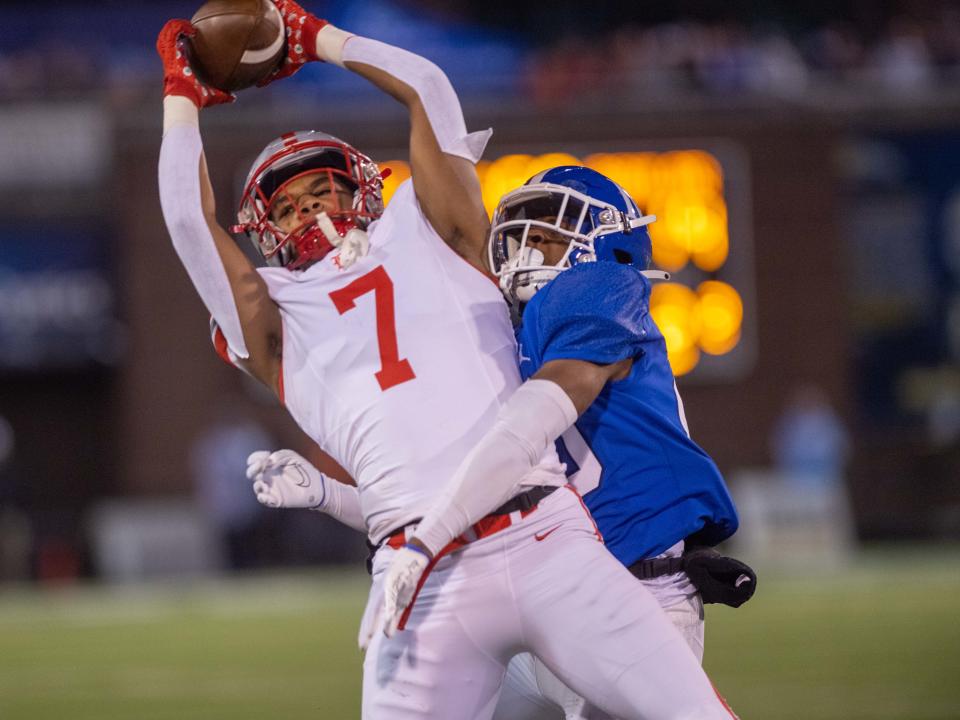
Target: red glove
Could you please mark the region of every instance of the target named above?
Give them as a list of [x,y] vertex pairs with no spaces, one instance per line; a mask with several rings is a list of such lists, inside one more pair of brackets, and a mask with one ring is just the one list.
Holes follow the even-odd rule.
[[262,87],[276,80],[287,77],[295,73],[306,63],[312,61],[322,61],[316,52],[316,37],[320,30],[330,23],[311,14],[293,0],[271,0],[281,14],[287,32],[287,54],[278,70],[259,83],[258,87]]
[[182,45],[184,38],[193,36],[196,31],[188,20],[171,19],[164,26],[157,37],[156,48],[163,64],[164,78],[164,96],[175,95],[189,98],[199,109],[219,104],[232,102],[236,99],[234,95],[208,86],[199,81],[187,61]]

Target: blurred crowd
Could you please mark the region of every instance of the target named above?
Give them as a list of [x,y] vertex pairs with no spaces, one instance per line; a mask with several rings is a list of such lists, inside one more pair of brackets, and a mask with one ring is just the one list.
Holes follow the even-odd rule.
[[582,96],[613,93],[652,97],[682,90],[714,94],[751,94],[796,99],[816,84],[896,93],[922,91],[952,83],[960,76],[960,5],[944,3],[936,13],[923,20],[899,14],[885,22],[880,33],[867,33],[855,24],[835,20],[808,32],[788,33],[784,27],[753,27],[743,22],[708,23],[678,22],[646,27],[628,26],[606,37],[583,40],[571,36],[534,55],[526,81],[540,104],[567,102]]
[[[611,94],[655,99],[671,93],[744,94],[788,99],[800,97],[812,87],[826,85],[863,91],[912,92],[943,87],[960,77],[960,4],[945,2],[927,8],[925,14],[893,14],[872,24],[837,19],[802,31],[781,24],[758,24],[746,19],[713,22],[681,20],[653,25],[626,24],[614,31],[581,36],[568,34],[535,46],[535,34],[513,33],[511,41],[526,60],[524,72],[506,69],[486,86],[516,97],[532,97],[537,104],[549,106]],[[0,96],[9,98],[108,92],[114,100],[131,101],[156,86],[158,71],[148,33],[152,19],[137,22],[137,32],[120,37],[56,33],[34,37],[30,43],[0,42]],[[458,78],[456,68],[450,73],[455,84],[470,86],[470,78]]]

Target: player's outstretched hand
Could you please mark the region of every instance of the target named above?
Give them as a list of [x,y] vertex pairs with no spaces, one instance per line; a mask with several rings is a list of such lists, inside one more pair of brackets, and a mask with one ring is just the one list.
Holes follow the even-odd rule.
[[253,489],[259,502],[267,507],[276,508],[300,508],[323,509],[326,499],[326,486],[327,478],[307,460],[292,450],[283,449],[274,452],[266,451],[258,451],[251,454],[247,461],[247,476],[253,483]]
[[307,11],[293,0],[271,0],[282,16],[287,35],[287,53],[280,67],[272,74],[257,84],[260,88],[276,80],[292,75],[308,62],[321,60],[317,53],[316,40],[318,32],[329,23]]
[[180,19],[172,19],[167,22],[159,33],[156,44],[156,48],[163,64],[164,78],[164,96],[175,95],[188,97],[199,109],[219,104],[232,102],[236,99],[234,95],[213,88],[199,81],[187,61],[183,46],[184,39],[195,35],[195,30],[189,21]]
[[384,632],[387,637],[392,637],[398,629],[402,630],[405,623],[408,608],[414,599],[431,564],[432,559],[426,551],[408,543],[396,551],[388,570],[384,585]]

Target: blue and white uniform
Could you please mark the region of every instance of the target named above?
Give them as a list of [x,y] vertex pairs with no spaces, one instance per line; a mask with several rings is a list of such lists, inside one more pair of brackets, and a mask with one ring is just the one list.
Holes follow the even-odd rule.
[[635,361],[627,378],[609,384],[558,443],[561,460],[567,463],[568,476],[580,491],[603,536],[609,551],[625,565],[656,556],[693,534],[699,543],[714,545],[733,535],[739,525],[735,508],[715,462],[689,437],[682,406],[668,361],[664,339],[649,313],[650,282],[634,266],[605,262],[579,264],[562,273],[540,290],[523,309],[522,324],[517,330],[521,376],[526,380],[551,360],[572,359],[607,365],[631,358]]
[[[557,443],[560,459],[567,464],[568,477],[585,499],[609,550],[624,565],[659,556],[679,556],[683,551],[684,539],[693,536],[699,544],[717,544],[732,535],[739,525],[735,507],[716,464],[689,436],[683,408],[668,360],[664,338],[649,312],[650,282],[635,266],[606,262],[573,265],[541,288],[524,307],[520,325],[516,330],[522,379],[529,379],[547,362],[566,358],[607,365],[632,357],[633,365],[626,378],[610,383]],[[519,655],[511,662],[494,720],[556,720],[560,718],[597,720],[608,717],[564,685],[539,660],[530,655]],[[703,653],[703,608],[695,589],[685,572],[643,581],[701,661]]]
[[[690,439],[662,335],[649,313],[650,277],[669,277],[651,268],[653,249],[648,227],[657,217],[645,214],[622,186],[589,167],[566,165],[544,170],[501,198],[493,215],[489,243],[489,264],[511,306],[522,309],[517,335],[521,377],[531,379],[545,363],[565,359],[608,365],[632,359],[628,376],[607,383],[590,406],[555,441],[572,483],[581,492],[612,554],[623,566],[654,557],[679,557],[686,538],[714,545],[737,530],[736,512],[714,462]],[[540,659],[520,654],[512,660],[494,720],[546,720],[564,717],[568,720],[605,720],[610,717],[563,685]],[[703,654],[703,608],[701,598],[685,572],[634,581],[649,590],[699,662]],[[558,243],[565,242],[566,250],[557,258]]]

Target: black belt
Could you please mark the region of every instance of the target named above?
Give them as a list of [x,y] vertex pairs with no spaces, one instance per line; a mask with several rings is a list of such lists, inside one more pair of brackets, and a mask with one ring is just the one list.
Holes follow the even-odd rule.
[[645,580],[663,576],[675,574],[681,571],[683,564],[683,559],[680,557],[672,557],[668,558],[656,558],[641,560],[634,563],[628,567],[629,571],[638,579]]
[[[537,506],[539,502],[558,489],[558,486],[537,486],[517,495],[487,514],[492,516],[508,515],[517,511],[526,512]],[[375,554],[387,539],[409,525],[419,523],[421,518],[387,532],[378,543],[374,544],[367,540],[367,545],[369,553],[366,562],[368,573],[372,573],[372,562]]]
[[489,515],[507,515],[513,512],[518,511],[524,512],[528,511],[534,507],[542,500],[559,488],[556,486],[537,486],[514,497],[491,512]]

